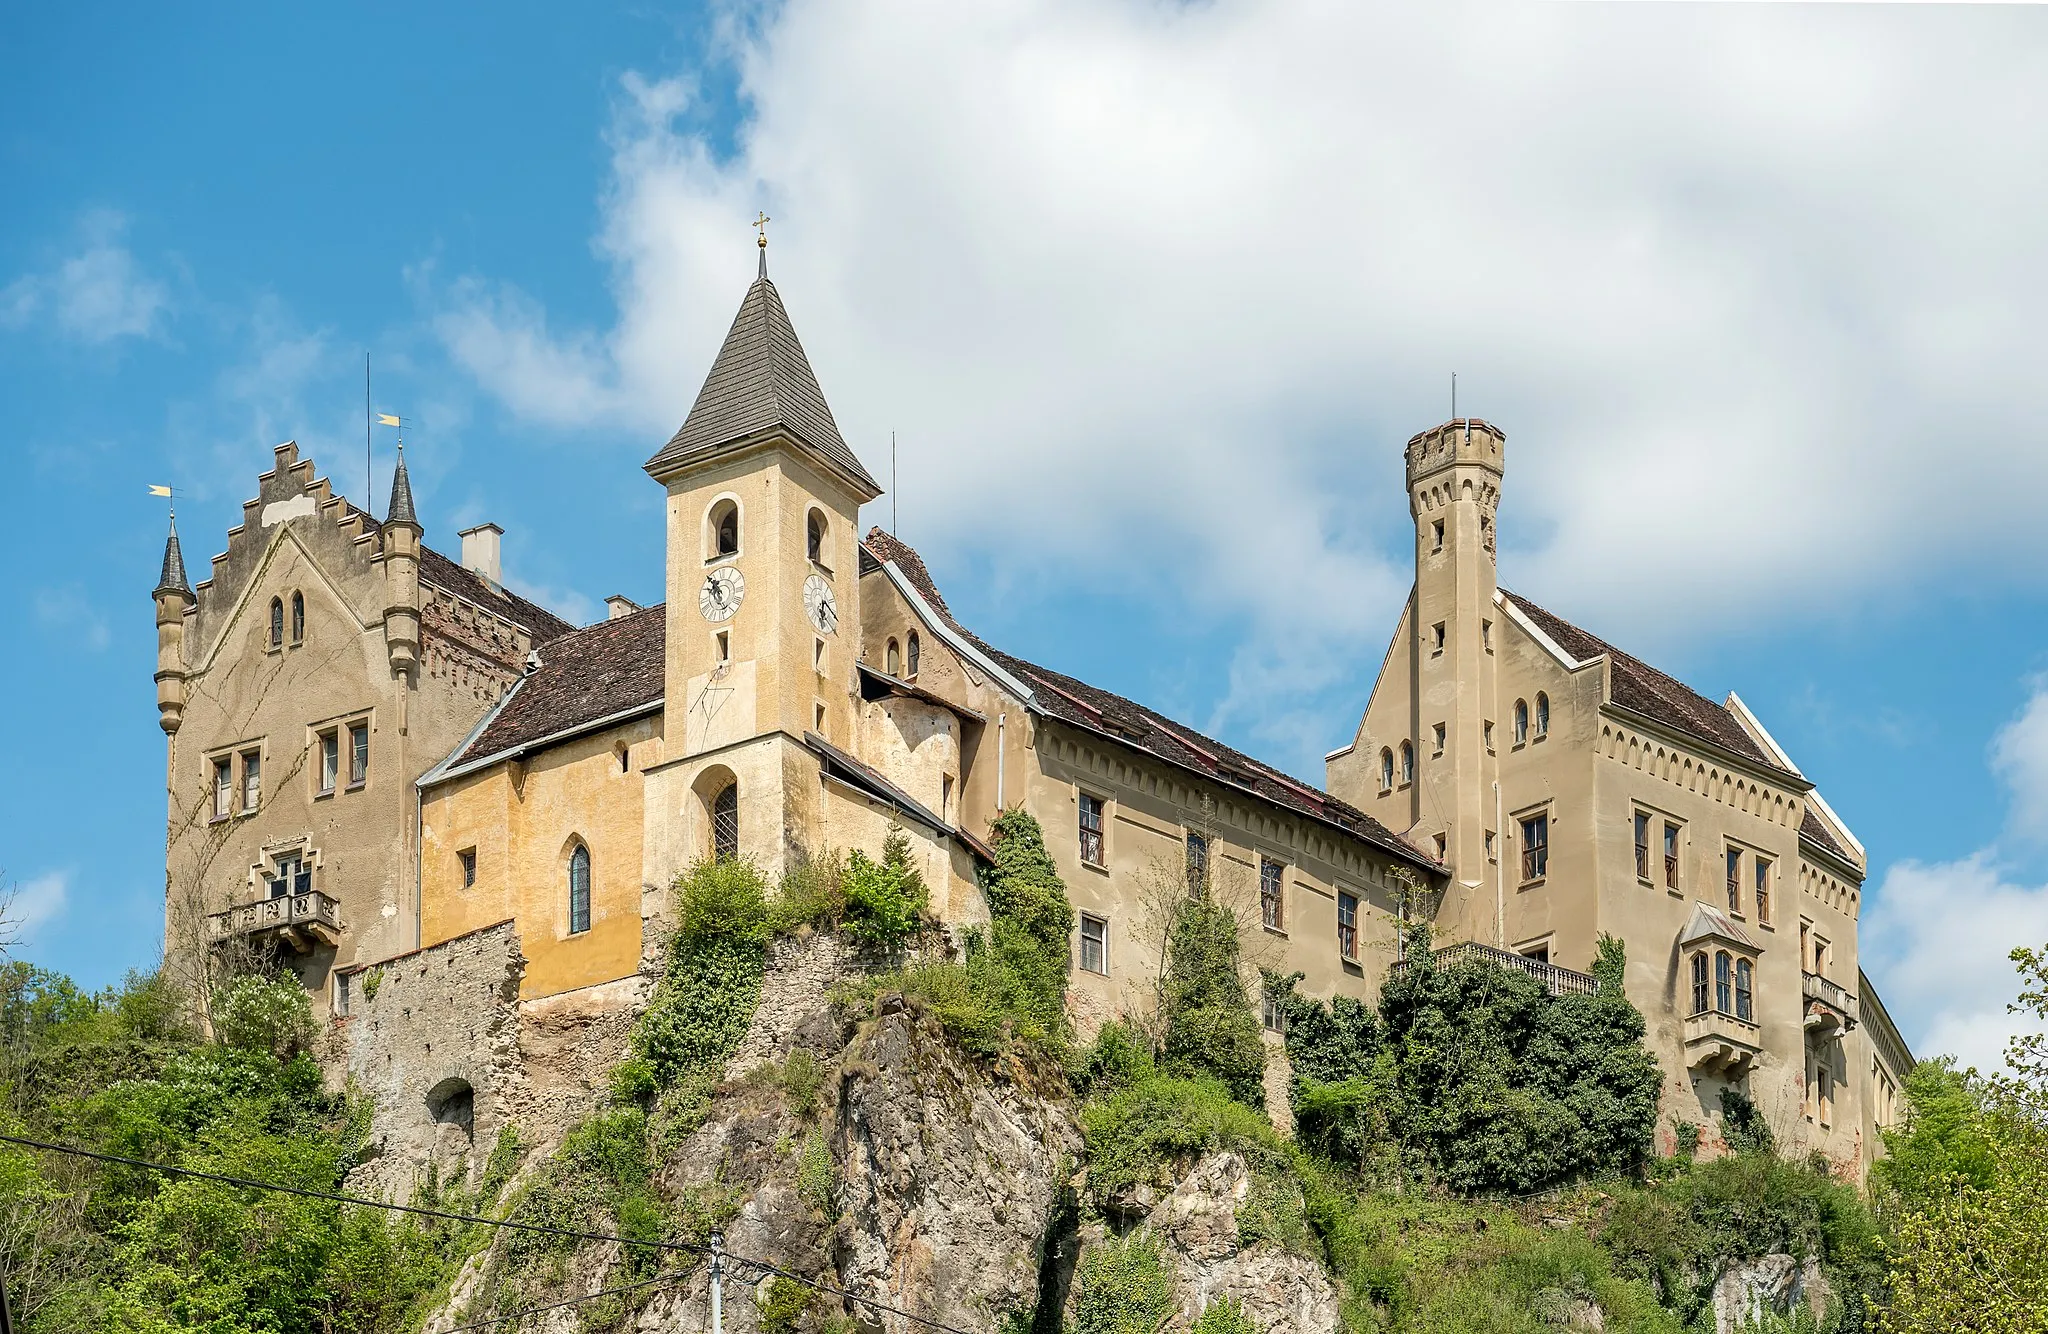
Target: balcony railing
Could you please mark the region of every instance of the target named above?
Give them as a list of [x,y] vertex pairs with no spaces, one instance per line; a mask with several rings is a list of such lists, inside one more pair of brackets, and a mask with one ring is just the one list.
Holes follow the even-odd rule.
[[1856,996],[1825,975],[1802,971],[1803,992],[1805,1000],[1805,1026],[1810,1030],[1833,1030],[1846,1031],[1855,1027],[1858,1019]]
[[317,944],[338,944],[342,932],[338,900],[318,891],[309,889],[296,893],[260,899],[207,916],[209,939],[218,944],[239,937],[273,934],[297,953],[308,953]]
[[1758,1024],[1719,1010],[1708,1010],[1687,1017],[1684,1029],[1687,1066],[1733,1076],[1746,1069],[1761,1051],[1761,1030]]
[[[1444,947],[1431,952],[1438,967],[1470,962],[1481,962],[1524,972],[1542,982],[1552,995],[1593,994],[1598,990],[1597,980],[1588,975],[1509,951],[1469,942]],[[1392,972],[1396,977],[1406,971],[1409,961],[1403,960],[1394,965]]]

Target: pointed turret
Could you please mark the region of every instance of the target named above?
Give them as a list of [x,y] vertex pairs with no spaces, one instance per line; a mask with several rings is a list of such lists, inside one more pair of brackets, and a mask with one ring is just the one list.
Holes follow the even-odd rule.
[[[401,442],[398,452],[387,514],[382,533],[383,563],[387,593],[384,626],[388,661],[394,677],[410,682],[416,676],[420,643],[420,604],[418,580],[419,557],[423,527],[417,519]],[[400,730],[408,728],[404,711],[401,705]]]
[[676,434],[644,467],[659,481],[683,467],[734,446],[779,434],[792,439],[862,492],[864,501],[882,492],[843,439],[777,290],[767,276],[764,248],[759,276],[749,288],[721,348],[687,418]]
[[161,727],[167,734],[174,734],[181,724],[185,704],[187,672],[182,653],[185,615],[196,605],[196,596],[186,573],[173,513],[170,523],[159,582],[153,593],[158,633],[158,664],[155,672]]

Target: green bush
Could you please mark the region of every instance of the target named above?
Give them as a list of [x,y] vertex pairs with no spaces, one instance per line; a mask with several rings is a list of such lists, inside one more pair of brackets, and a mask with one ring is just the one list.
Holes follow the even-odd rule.
[[1285,1154],[1276,1131],[1264,1114],[1232,1098],[1228,1089],[1212,1078],[1188,1079],[1158,1075],[1083,1106],[1080,1119],[1088,1154],[1088,1191],[1098,1206],[1127,1186],[1148,1181],[1167,1182],[1207,1153],[1235,1149],[1256,1165],[1280,1163]]
[[813,1291],[810,1287],[778,1275],[769,1279],[758,1300],[760,1334],[791,1334],[812,1301]]
[[765,879],[750,858],[730,857],[699,860],[678,878],[673,887],[678,939],[691,944],[714,941],[737,945],[766,943],[770,926]]
[[1092,1097],[1105,1098],[1153,1076],[1157,1070],[1149,1045],[1140,1034],[1124,1022],[1112,1020],[1101,1027],[1094,1042],[1082,1052],[1073,1079],[1081,1092]]
[[837,926],[845,915],[847,903],[844,884],[845,858],[836,853],[809,854],[800,850],[793,855],[770,908],[770,927],[775,934],[785,934],[805,925],[828,929]]
[[1179,900],[1168,925],[1161,999],[1165,1030],[1161,1060],[1166,1070],[1188,1076],[1210,1076],[1220,1081],[1238,1100],[1254,1107],[1263,1105],[1264,1046],[1261,1027],[1243,978],[1238,922],[1234,912],[1206,897]]
[[1156,1240],[1148,1231],[1141,1230],[1121,1239],[1111,1238],[1088,1248],[1081,1257],[1076,1278],[1075,1334],[1156,1334],[1176,1310],[1175,1285]]
[[1191,1326],[1190,1334],[1259,1334],[1246,1313],[1241,1302],[1230,1298],[1224,1298],[1210,1304]]
[[618,1099],[643,1101],[692,1077],[714,1074],[742,1040],[757,1004],[765,963],[769,923],[765,884],[754,863],[741,857],[699,861],[675,882],[677,928],[669,943],[664,974],[629,1038],[632,1057],[615,1072],[612,1091]]
[[836,1182],[833,1162],[829,1148],[823,1136],[814,1131],[806,1137],[801,1148],[796,1176],[797,1191],[805,1201],[829,1217],[833,1211]]
[[927,898],[926,888],[912,860],[909,839],[899,828],[886,836],[881,862],[873,861],[857,849],[849,855],[841,881],[844,895],[844,929],[848,935],[861,944],[886,951],[898,950],[917,933]]
[[308,995],[296,978],[247,974],[234,977],[215,989],[211,1003],[211,1016],[216,1036],[224,1044],[247,1051],[268,1052],[284,1059],[311,1048],[315,1029]]

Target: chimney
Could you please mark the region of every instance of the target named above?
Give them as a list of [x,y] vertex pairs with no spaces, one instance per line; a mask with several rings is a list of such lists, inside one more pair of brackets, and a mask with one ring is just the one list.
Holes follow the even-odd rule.
[[624,596],[615,594],[609,596],[604,600],[608,610],[607,620],[615,620],[640,610],[640,606]]
[[482,577],[495,588],[501,585],[500,539],[504,530],[494,523],[485,523],[460,532],[462,567]]

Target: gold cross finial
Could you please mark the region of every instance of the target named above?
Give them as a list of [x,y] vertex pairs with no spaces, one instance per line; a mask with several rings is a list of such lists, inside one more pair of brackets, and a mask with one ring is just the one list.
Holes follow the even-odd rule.
[[758,245],[764,249],[767,245],[765,227],[772,219],[764,211],[759,213],[752,225],[756,226],[759,232]]

